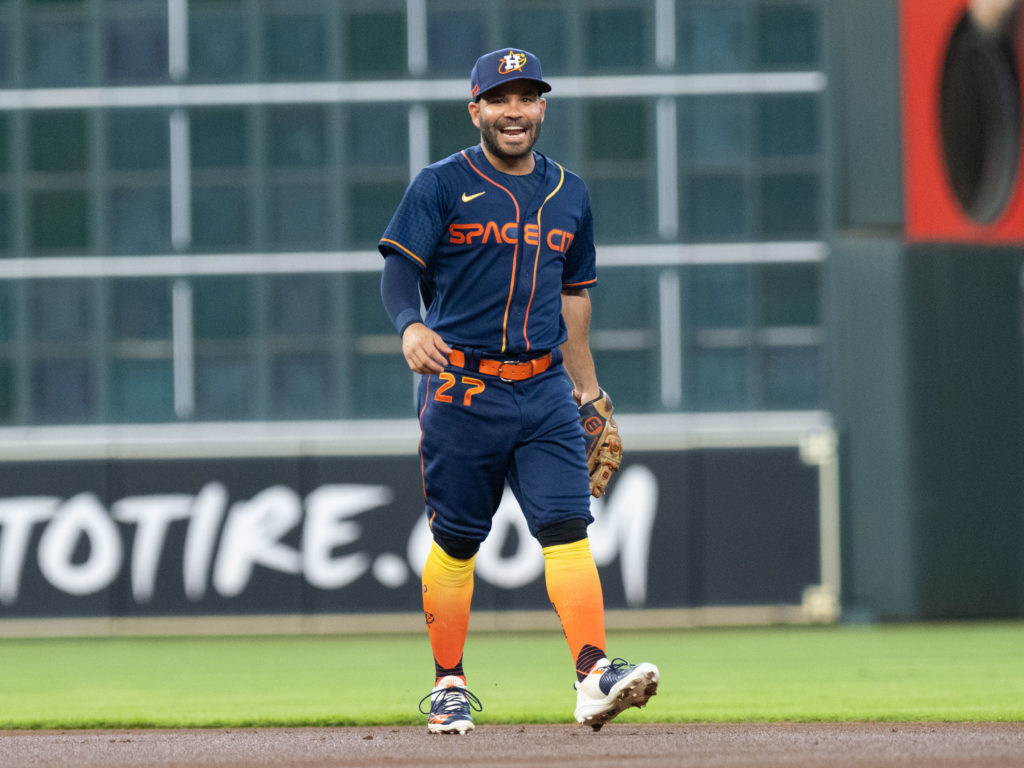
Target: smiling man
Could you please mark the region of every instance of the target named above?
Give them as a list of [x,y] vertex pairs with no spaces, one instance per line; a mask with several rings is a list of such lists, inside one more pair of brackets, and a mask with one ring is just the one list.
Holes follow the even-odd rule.
[[481,145],[488,160],[497,170],[509,174],[519,175],[531,173],[535,165],[532,148],[539,136],[546,108],[546,102],[540,95],[537,84],[527,80],[514,80],[495,87],[469,104],[469,113],[481,136]]
[[660,674],[654,664],[632,664],[606,655],[603,599],[599,575],[589,547],[590,497],[601,495],[622,454],[610,398],[599,386],[588,338],[591,309],[588,289],[596,283],[596,261],[589,195],[581,179],[534,149],[547,109],[543,95],[551,90],[533,53],[506,47],[480,57],[472,71],[469,116],[481,134],[479,143],[422,170],[409,186],[378,246],[385,259],[381,288],[383,303],[402,340],[402,352],[410,369],[419,374],[418,407],[423,492],[434,542],[421,575],[423,604],[434,661],[434,686],[423,699],[430,733],[465,733],[474,727],[472,711],[482,705],[468,689],[462,658],[469,622],[475,558],[508,483],[543,551],[547,592],[561,622],[577,672],[575,720],[598,729],[628,707],[644,705],[657,689]]

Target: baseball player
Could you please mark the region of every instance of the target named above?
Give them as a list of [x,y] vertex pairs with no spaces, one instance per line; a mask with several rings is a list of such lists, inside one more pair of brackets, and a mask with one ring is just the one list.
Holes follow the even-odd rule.
[[378,245],[385,260],[381,288],[383,304],[401,337],[403,354],[410,368],[421,375],[418,390],[423,490],[433,541],[422,575],[422,598],[435,667],[434,688],[420,703],[431,733],[467,733],[482,703],[467,687],[463,658],[473,587],[474,562],[507,483],[520,504],[530,530],[543,547],[547,592],[559,617],[577,669],[575,720],[597,729],[629,706],[643,706],[656,690],[660,676],[655,665],[610,661],[605,650],[604,608],[600,580],[589,546],[590,495],[601,496],[622,455],[609,397],[600,389],[589,347],[590,287],[597,282],[589,196],[583,181],[534,149],[545,114],[547,85],[535,55],[517,48],[504,48],[481,56],[472,70],[469,113],[482,141],[422,170],[410,184]]

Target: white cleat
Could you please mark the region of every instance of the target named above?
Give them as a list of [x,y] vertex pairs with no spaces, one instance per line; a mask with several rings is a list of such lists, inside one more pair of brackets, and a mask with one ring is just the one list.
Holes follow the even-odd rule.
[[577,722],[590,726],[596,731],[623,711],[631,707],[644,707],[650,698],[656,694],[659,681],[659,670],[650,662],[633,665],[620,658],[611,662],[602,658],[582,681],[575,684],[577,692],[577,703],[574,715]]

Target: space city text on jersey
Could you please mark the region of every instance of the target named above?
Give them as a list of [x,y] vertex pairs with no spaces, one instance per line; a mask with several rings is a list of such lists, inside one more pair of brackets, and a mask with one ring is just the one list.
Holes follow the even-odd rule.
[[[507,244],[518,244],[518,227],[516,222],[508,222],[500,226],[495,220],[484,223],[452,223],[448,229],[448,242],[455,245],[479,243],[500,242]],[[548,248],[559,253],[566,253],[574,238],[574,234],[556,228],[548,231],[545,241]],[[527,224],[524,228],[524,243],[533,246],[539,245],[541,241],[539,225]]]

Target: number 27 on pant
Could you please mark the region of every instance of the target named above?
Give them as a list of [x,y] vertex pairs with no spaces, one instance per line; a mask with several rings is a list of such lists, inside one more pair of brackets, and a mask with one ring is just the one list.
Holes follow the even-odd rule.
[[[456,376],[452,373],[445,371],[438,374],[442,383],[434,395],[434,400],[438,402],[447,403],[452,403],[453,399],[452,395],[446,394],[456,383]],[[463,397],[462,404],[467,407],[471,405],[471,398],[475,395],[483,392],[485,388],[485,384],[479,379],[466,376],[461,376],[461,382],[466,388]]]

